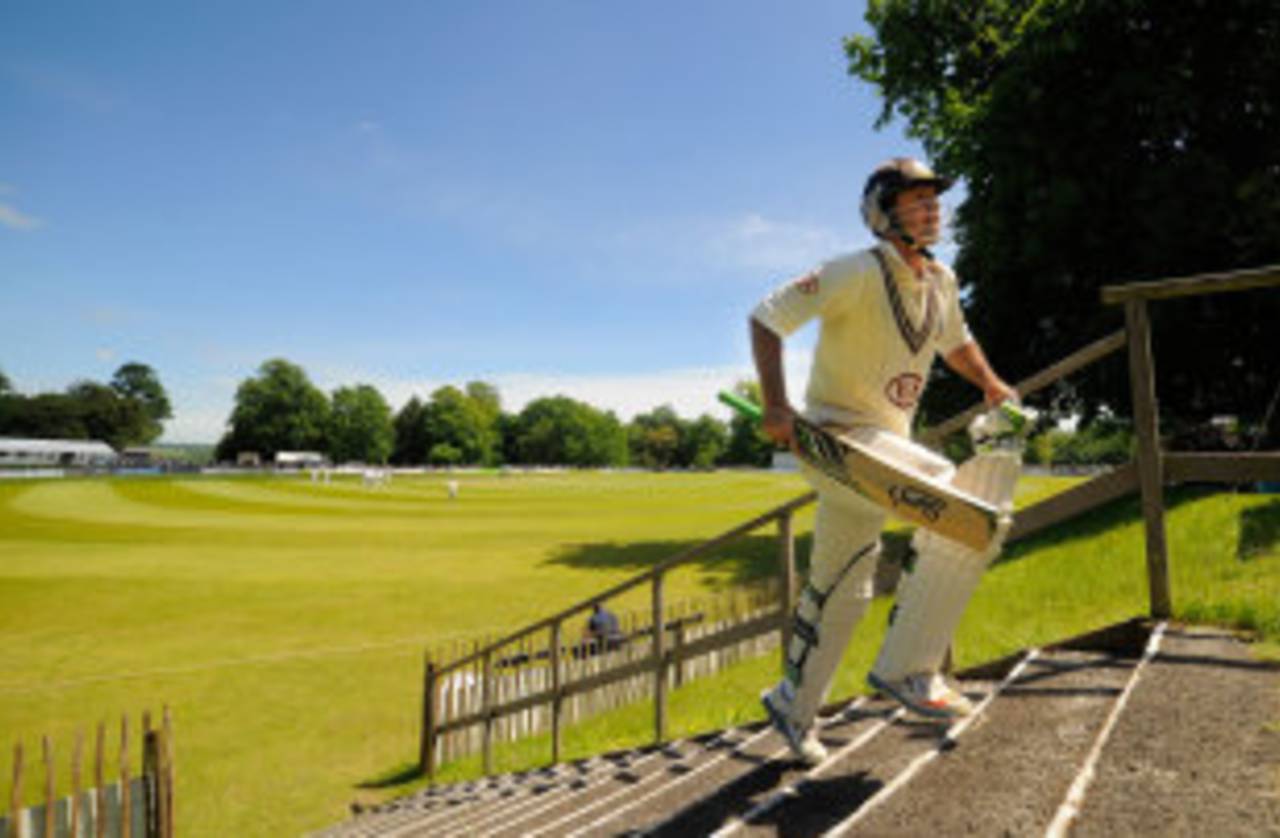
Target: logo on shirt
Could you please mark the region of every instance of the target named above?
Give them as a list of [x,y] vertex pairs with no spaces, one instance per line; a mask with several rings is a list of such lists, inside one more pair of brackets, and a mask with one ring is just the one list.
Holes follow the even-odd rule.
[[819,289],[819,279],[817,273],[811,273],[795,281],[795,286],[802,294],[811,295],[816,293]]
[[910,410],[918,403],[924,388],[924,383],[922,377],[914,373],[903,373],[889,381],[885,389],[885,394],[891,403],[903,410]]

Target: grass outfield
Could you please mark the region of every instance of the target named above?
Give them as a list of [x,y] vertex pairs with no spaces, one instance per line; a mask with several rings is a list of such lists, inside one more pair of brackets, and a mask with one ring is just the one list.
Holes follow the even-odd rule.
[[[183,835],[290,835],[343,818],[354,784],[411,755],[416,747],[423,649],[428,642],[513,628],[591,595],[654,561],[726,529],[804,491],[799,477],[756,473],[670,475],[570,473],[528,476],[462,476],[459,500],[448,502],[442,477],[400,477],[387,489],[365,490],[356,478],[317,486],[305,478],[106,479],[0,483],[0,748],[22,737],[28,754],[38,753],[38,736],[50,734],[66,756],[74,731],[109,719],[113,732],[121,715],[169,704],[175,715],[179,827]],[[668,596],[674,601],[763,573],[761,557],[776,555],[764,533],[714,568],[698,566],[672,576]],[[42,783],[28,781],[29,798]]]
[[[387,490],[367,490],[350,480],[323,487],[298,478],[79,480],[0,484],[0,733],[0,747],[22,737],[30,754],[41,734],[51,734],[65,756],[73,730],[169,703],[176,717],[179,831],[185,835],[290,835],[340,820],[357,784],[394,771],[416,752],[422,649],[429,642],[515,627],[592,594],[665,556],[717,533],[805,490],[797,476],[724,472],[713,474],[565,474],[509,477],[464,475],[460,499],[449,503],[441,477],[400,478]],[[1108,509],[1068,536],[1051,536],[1018,548],[986,578],[958,638],[963,662],[1136,614],[1146,606],[1136,502]],[[1280,557],[1275,548],[1279,501],[1262,495],[1182,496],[1170,515],[1176,607],[1191,616],[1246,623],[1280,638]],[[705,730],[755,715],[753,694],[772,676],[771,661],[761,661],[673,695],[672,724],[679,731]],[[771,533],[765,532],[672,577],[668,598],[695,595],[765,575],[777,554]],[[645,712],[640,706],[569,732],[569,750],[624,743],[643,733]],[[878,602],[853,647],[836,691],[854,692],[874,648],[887,604]],[[1057,481],[1040,479],[1020,485],[1024,501],[1053,491]],[[510,766],[546,753],[527,748],[501,757]]]

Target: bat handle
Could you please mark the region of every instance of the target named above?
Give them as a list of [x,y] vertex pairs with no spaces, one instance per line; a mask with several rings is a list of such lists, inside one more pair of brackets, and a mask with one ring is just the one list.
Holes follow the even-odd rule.
[[732,408],[740,414],[750,419],[760,421],[763,415],[762,409],[757,404],[734,393],[727,391],[719,391],[718,398],[721,402]]

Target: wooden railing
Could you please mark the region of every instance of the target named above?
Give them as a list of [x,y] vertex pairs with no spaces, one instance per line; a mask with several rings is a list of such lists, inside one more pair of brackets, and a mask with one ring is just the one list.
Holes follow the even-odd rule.
[[[1104,304],[1123,304],[1128,335],[1130,379],[1137,446],[1136,462],[1145,530],[1146,561],[1150,612],[1153,617],[1168,618],[1172,612],[1168,549],[1164,518],[1163,488],[1166,482],[1166,469],[1172,465],[1160,448],[1158,403],[1156,398],[1154,356],[1151,339],[1148,302],[1181,297],[1280,287],[1280,265],[1262,268],[1108,287],[1102,288],[1101,297]],[[1273,458],[1261,458],[1250,466],[1260,478],[1273,479],[1280,474],[1280,463]],[[1184,460],[1179,467],[1194,472],[1197,468],[1206,477],[1223,471],[1205,467],[1205,461]],[[1217,459],[1240,460],[1238,455]]]

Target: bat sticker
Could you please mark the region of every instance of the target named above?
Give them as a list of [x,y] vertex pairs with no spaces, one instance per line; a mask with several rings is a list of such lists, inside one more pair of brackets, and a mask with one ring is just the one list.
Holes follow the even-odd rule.
[[895,507],[904,506],[915,508],[930,521],[938,521],[946,510],[947,503],[945,499],[911,486],[901,485],[896,485],[889,488],[888,493]]

